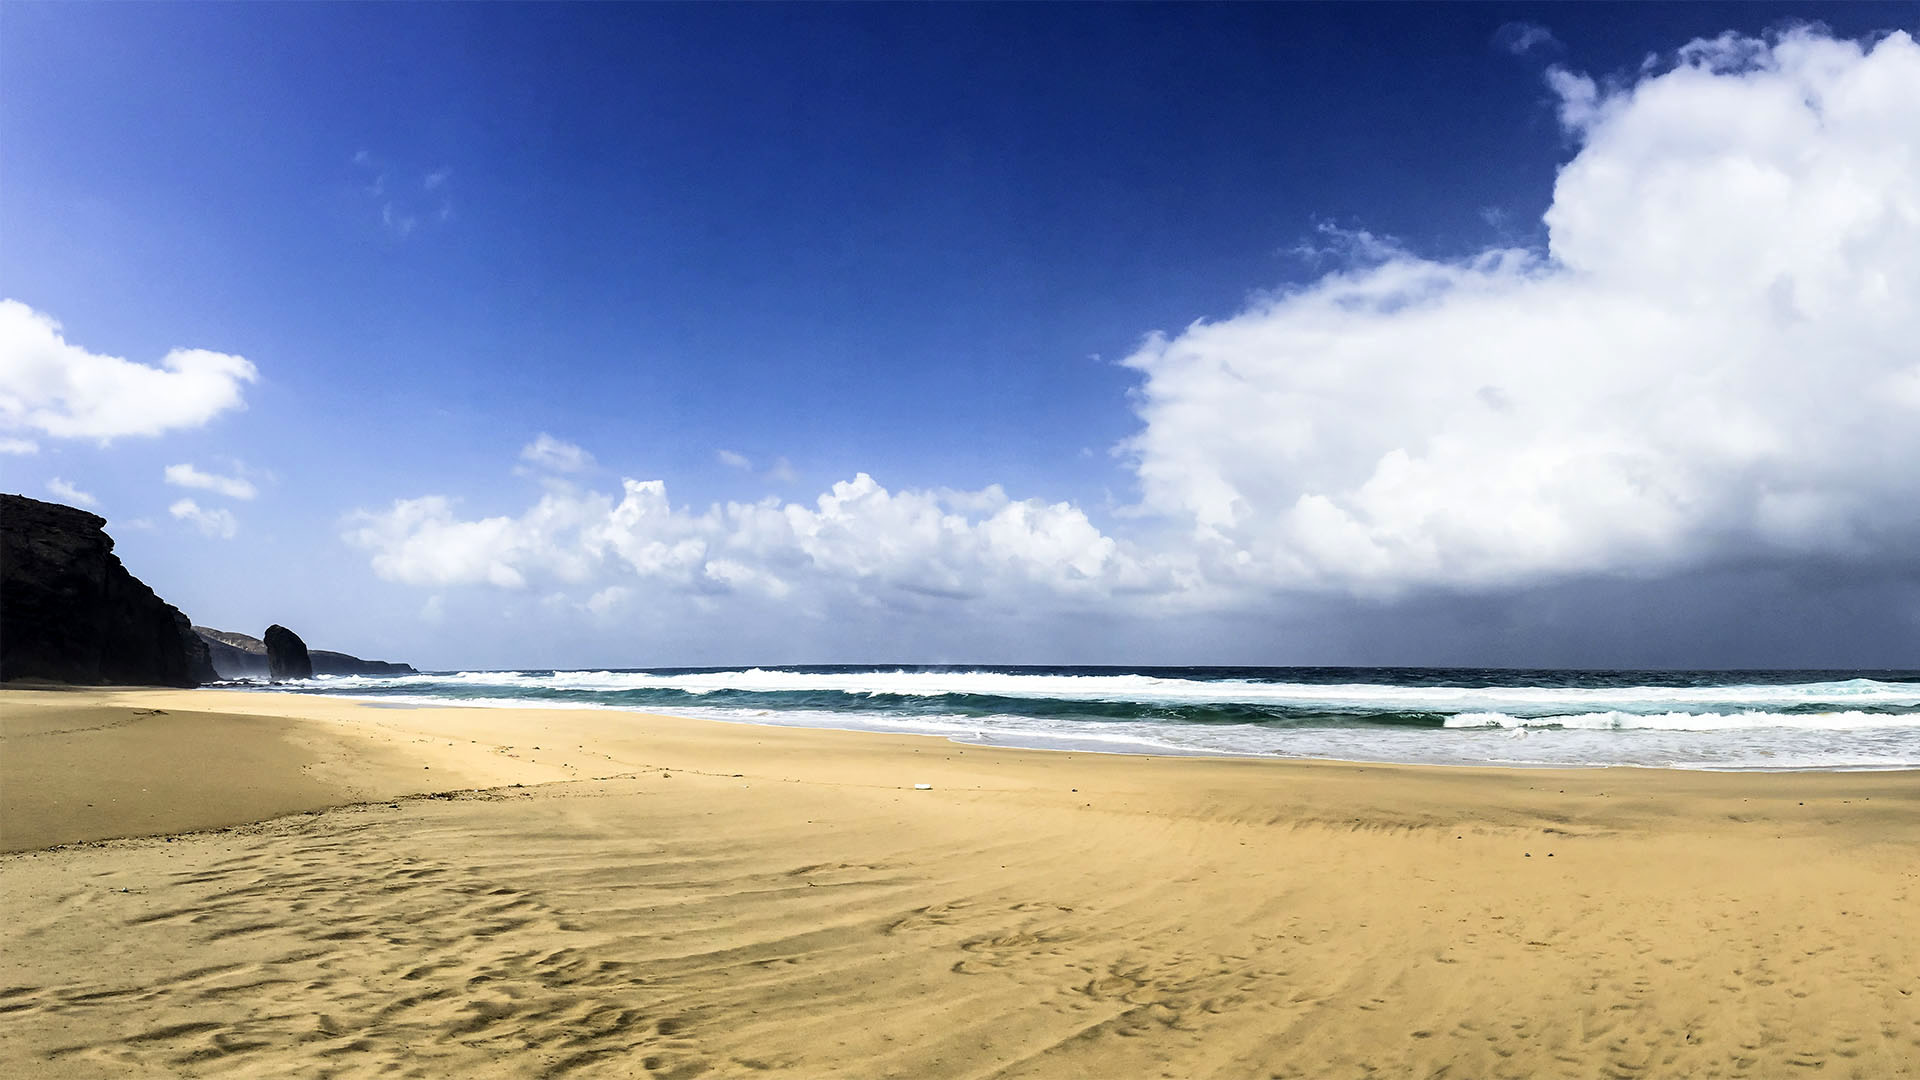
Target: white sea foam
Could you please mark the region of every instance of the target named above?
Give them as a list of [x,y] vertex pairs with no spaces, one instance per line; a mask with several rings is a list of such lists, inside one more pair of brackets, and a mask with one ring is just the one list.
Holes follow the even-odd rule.
[[1865,679],[1795,684],[1749,684],[1695,687],[1412,686],[1362,683],[1328,685],[1244,680],[1197,680],[1137,675],[1056,675],[974,671],[870,671],[843,673],[809,673],[756,669],[676,674],[562,671],[548,675],[517,672],[460,672],[448,675],[319,677],[310,684],[328,689],[421,687],[535,689],[593,692],[660,690],[704,696],[723,691],[742,693],[836,692],[850,695],[920,697],[959,695],[1173,705],[1236,704],[1392,712],[1499,713],[1520,717],[1565,713],[1737,711],[1832,705],[1842,709],[1920,707],[1920,684]]
[[[1692,769],[1872,769],[1920,767],[1920,685],[1863,678],[1828,682],[1690,687],[1428,687],[1162,678],[1140,674],[1084,675],[882,670],[817,674],[748,669],[680,674],[633,672],[462,672],[440,675],[320,677],[301,687],[391,704],[572,709],[647,709],[732,722],[928,734],[968,743],[1083,751],[1283,757],[1462,765],[1571,766],[1630,765]],[[1445,726],[1350,723],[1194,723],[1148,716],[1022,715],[1020,699],[1158,705],[1249,705],[1341,714],[1420,712],[1441,714]],[[942,694],[990,695],[1007,700],[993,716],[929,710],[927,698]],[[795,707],[794,692],[852,695],[854,708]],[[691,694],[638,700],[629,692],[652,690]],[[916,700],[890,703],[883,694]]]
[[1607,730],[1726,731],[1740,729],[1771,728],[1810,731],[1841,731],[1884,728],[1920,729],[1920,713],[1873,713],[1853,711],[1782,713],[1749,710],[1729,713],[1672,711],[1652,714],[1611,711],[1530,717],[1521,717],[1495,712],[1466,712],[1446,717],[1445,728],[1549,728]]
[[1151,720],[1089,722],[1068,718],[991,715],[861,713],[821,710],[750,710],[694,706],[672,709],[677,714],[729,722],[935,735],[964,743],[1087,752],[1269,757],[1469,766],[1550,767],[1630,766],[1714,770],[1806,770],[1920,768],[1920,742],[1910,729],[1807,730],[1759,727],[1728,731],[1585,728],[1279,728],[1258,724],[1188,724]]

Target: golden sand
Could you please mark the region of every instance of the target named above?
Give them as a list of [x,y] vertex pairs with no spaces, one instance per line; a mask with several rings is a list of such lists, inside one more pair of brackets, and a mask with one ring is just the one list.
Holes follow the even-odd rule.
[[1736,775],[1627,770],[1533,772],[1108,756],[987,749],[927,738],[751,727],[616,712],[369,708],[333,699],[213,691],[0,692],[0,849],[0,1012],[0,1073],[12,1076],[1222,1077],[1878,1077],[1920,1075],[1920,773]]

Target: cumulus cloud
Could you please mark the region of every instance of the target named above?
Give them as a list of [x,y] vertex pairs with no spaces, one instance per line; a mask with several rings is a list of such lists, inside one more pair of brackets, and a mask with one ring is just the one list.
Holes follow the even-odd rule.
[[595,458],[580,446],[557,439],[547,433],[541,433],[534,441],[523,447],[520,454],[521,460],[533,468],[551,473],[566,474],[582,472],[593,467]]
[[91,494],[80,489],[62,478],[56,477],[47,480],[46,489],[67,504],[84,507],[93,507],[97,505],[97,499]]
[[583,609],[597,616],[608,617],[618,612],[632,596],[633,590],[626,586],[612,585],[596,592],[581,605]]
[[[517,589],[536,581],[572,585],[637,579],[657,591],[784,598],[803,588],[822,599],[843,599],[869,605],[914,605],[930,597],[985,600],[1026,594],[1036,585],[1049,592],[1092,596],[1142,581],[1148,573],[1069,504],[1013,500],[996,486],[974,492],[890,491],[864,473],[825,492],[810,505],[769,500],[694,508],[672,505],[662,481],[624,480],[619,496],[569,489],[551,490],[523,515],[463,520],[442,495],[398,501],[384,511],[356,513],[348,521],[347,542],[371,552],[373,569],[385,579],[420,585],[488,584]],[[614,593],[589,603],[604,610],[625,593]]]
[[258,494],[255,485],[246,479],[205,472],[190,464],[168,465],[164,471],[165,482],[171,485],[188,488],[207,490],[235,499],[250,500]]
[[242,387],[258,378],[256,368],[242,357],[200,349],[173,349],[155,367],[92,352],[66,341],[59,322],[19,301],[0,299],[0,431],[5,431],[9,452],[32,452],[30,435],[91,439],[104,443],[125,436],[157,435],[170,430],[203,426],[222,411],[243,407]]
[[1799,30],[1766,42],[1730,36],[1687,46],[1669,68],[1612,91],[1563,69],[1549,72],[1563,124],[1581,145],[1556,182],[1546,252],[1498,249],[1440,262],[1393,247],[1225,320],[1153,338],[1124,362],[1144,377],[1136,402],[1144,428],[1128,443],[1149,512],[1185,522],[1216,574],[1253,584],[1390,592],[1410,586],[1488,587],[1592,573],[1649,573],[1768,554],[1882,555],[1920,540],[1920,394],[1920,194],[1920,49],[1903,33],[1867,47]]
[[169,507],[170,516],[195,526],[204,536],[230,540],[237,532],[237,520],[230,511],[223,509],[207,509],[200,506],[191,497],[177,501]]
[[[1904,33],[1863,45],[1800,29],[1766,40],[1730,36],[1692,44],[1626,83],[1604,83],[1558,67],[1546,73],[1561,123],[1578,148],[1556,182],[1543,250],[1497,247],[1456,259],[1431,259],[1365,230],[1325,228],[1303,252],[1332,267],[1315,280],[1262,297],[1234,317],[1148,338],[1124,363],[1142,379],[1133,398],[1141,427],[1121,448],[1141,487],[1125,536],[1105,534],[1074,504],[1014,498],[1002,491],[888,490],[864,472],[805,502],[674,505],[660,481],[626,480],[617,495],[578,490],[558,480],[522,514],[465,519],[451,499],[431,495],[353,517],[346,534],[385,579],[427,586],[573,587],[608,613],[633,594],[773,598],[806,611],[839,602],[882,610],[939,604],[1216,610],[1309,592],[1388,596],[1429,589],[1472,591],[1820,559],[1872,562],[1911,557],[1920,530],[1920,122],[1920,48]],[[572,460],[536,441],[527,460]]]

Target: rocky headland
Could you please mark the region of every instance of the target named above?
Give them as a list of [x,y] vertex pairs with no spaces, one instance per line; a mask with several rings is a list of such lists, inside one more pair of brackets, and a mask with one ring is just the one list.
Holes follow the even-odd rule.
[[[265,680],[272,677],[267,642],[249,635],[202,626],[194,626],[193,631],[206,642],[215,671],[222,680]],[[406,663],[364,659],[341,652],[321,649],[308,649],[312,675],[343,675],[386,676],[418,673],[414,667]]]
[[217,679],[205,642],[192,631],[189,619],[129,572],[115,554],[102,517],[80,509],[11,494],[0,494],[0,680],[36,679],[80,684],[190,687]]
[[[74,507],[0,493],[0,680],[37,680],[82,685],[138,685],[188,687],[219,680],[304,678],[316,675],[391,675],[416,673],[409,664],[363,659],[339,652],[309,649],[293,631],[274,625],[263,639],[196,625],[129,572],[117,557],[103,517]],[[280,644],[277,671],[274,643]]]

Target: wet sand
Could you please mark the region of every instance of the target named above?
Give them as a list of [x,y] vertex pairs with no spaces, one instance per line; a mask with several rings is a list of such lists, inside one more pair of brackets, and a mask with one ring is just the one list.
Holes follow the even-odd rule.
[[213,691],[0,691],[0,942],[0,1071],[10,1075],[873,1077],[1920,1076],[1920,775],[1478,770],[1070,754],[979,748],[920,737],[763,728],[612,712],[368,708],[326,698]]

